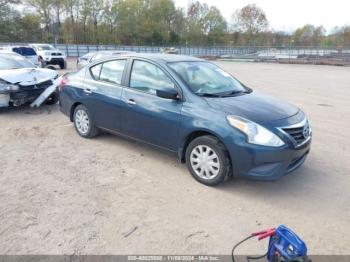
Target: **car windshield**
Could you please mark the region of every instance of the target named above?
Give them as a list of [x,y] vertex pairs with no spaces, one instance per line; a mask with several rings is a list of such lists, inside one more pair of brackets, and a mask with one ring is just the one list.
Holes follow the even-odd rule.
[[4,70],[22,68],[34,68],[35,66],[35,65],[31,63],[31,62],[24,58],[15,56],[0,56],[0,70]]
[[200,96],[228,96],[246,92],[248,91],[243,85],[229,74],[217,66],[211,63],[207,62],[196,61],[194,62],[172,62],[168,64],[182,79],[194,93]]
[[38,45],[37,48],[37,50],[55,50],[55,48],[53,46],[49,45]]

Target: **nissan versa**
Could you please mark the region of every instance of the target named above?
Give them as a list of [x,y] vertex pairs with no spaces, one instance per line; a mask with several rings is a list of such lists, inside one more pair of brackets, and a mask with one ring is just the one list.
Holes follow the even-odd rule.
[[295,106],[247,87],[214,64],[197,58],[176,55],[156,54],[130,54],[120,57],[110,57],[90,64],[79,71],[65,76],[60,84],[60,108],[74,123],[76,130],[80,136],[87,138],[95,137],[101,130],[130,137],[177,153],[182,162],[186,162],[190,172],[195,179],[206,185],[214,186],[224,181],[230,176],[254,178],[265,180],[275,180],[299,167],[305,160],[310,150],[311,130],[305,114]]

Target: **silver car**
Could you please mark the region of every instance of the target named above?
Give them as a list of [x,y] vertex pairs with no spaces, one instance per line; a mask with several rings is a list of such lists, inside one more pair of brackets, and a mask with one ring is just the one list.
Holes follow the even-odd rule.
[[[0,52],[0,108],[12,106],[20,106],[24,104],[31,103],[38,97],[48,88],[53,85],[54,82],[58,77],[57,71],[44,68],[39,68],[22,56],[14,53],[6,52]],[[50,95],[46,101],[47,104],[55,104],[58,100],[58,95],[56,91]]]

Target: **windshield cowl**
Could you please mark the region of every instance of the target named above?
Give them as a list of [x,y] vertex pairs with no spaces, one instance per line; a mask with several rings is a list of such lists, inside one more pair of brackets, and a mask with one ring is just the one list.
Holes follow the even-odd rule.
[[201,94],[195,93],[198,95],[204,97],[211,97],[218,98],[233,97],[238,96],[251,93],[254,90],[250,89],[245,89],[247,90],[239,91],[235,91],[220,93],[199,93]]

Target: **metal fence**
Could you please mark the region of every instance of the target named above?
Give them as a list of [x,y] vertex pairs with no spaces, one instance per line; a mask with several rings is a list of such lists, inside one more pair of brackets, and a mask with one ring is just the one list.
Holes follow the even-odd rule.
[[[327,56],[337,54],[346,55],[346,56],[350,55],[350,49],[343,49],[339,50],[334,48],[302,47],[274,47],[256,46],[252,47],[242,46],[226,46],[204,47],[189,47],[179,46],[174,48],[178,50],[179,54],[195,56],[213,56],[217,57],[228,56],[250,56],[254,58],[256,57],[279,56],[289,56],[291,57],[307,55],[312,56]],[[161,53],[164,47],[156,46],[133,46],[111,45],[69,45],[59,44],[55,46],[69,56],[75,57],[83,55],[90,52],[105,50],[114,50],[129,51],[145,53]]]
[[[175,47],[179,54],[201,57],[255,61],[274,61],[290,63],[296,62],[299,63],[312,63],[316,64],[320,63],[331,64],[350,64],[350,48],[330,48],[308,47],[254,46],[224,46],[204,47],[182,46]],[[114,50],[129,51],[147,53],[161,53],[164,47],[156,46],[134,46],[112,45],[84,45],[58,44],[55,46],[69,57],[78,57],[90,52],[106,50]],[[23,45],[23,43],[0,43],[0,45]]]

